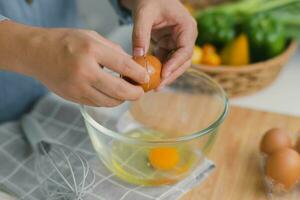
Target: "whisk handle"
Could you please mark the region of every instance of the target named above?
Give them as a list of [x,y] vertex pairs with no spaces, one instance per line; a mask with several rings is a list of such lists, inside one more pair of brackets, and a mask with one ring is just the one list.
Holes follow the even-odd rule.
[[44,131],[39,123],[33,118],[29,115],[25,115],[21,120],[21,126],[24,132],[27,139],[31,146],[34,150],[37,150],[40,143],[40,142],[45,141],[47,137],[46,136]]

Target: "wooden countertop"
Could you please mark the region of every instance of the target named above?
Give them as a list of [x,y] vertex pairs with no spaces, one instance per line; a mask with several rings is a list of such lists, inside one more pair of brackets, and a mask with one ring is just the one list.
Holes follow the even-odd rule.
[[[217,168],[215,172],[197,188],[196,188],[184,196],[181,200],[258,200],[267,199],[260,172],[259,141],[266,130],[273,127],[280,127],[287,128],[292,132],[291,135],[295,141],[296,136],[296,132],[300,130],[300,118],[277,114],[257,111],[238,107],[231,107],[229,115],[220,129],[220,132],[209,156],[216,164]],[[299,199],[300,193],[296,191],[292,194],[282,197],[282,199]]]

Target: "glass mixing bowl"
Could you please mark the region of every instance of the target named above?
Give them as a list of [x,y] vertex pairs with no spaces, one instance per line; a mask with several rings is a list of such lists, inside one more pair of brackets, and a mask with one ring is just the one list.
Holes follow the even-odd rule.
[[120,178],[127,182],[140,185],[147,185],[151,186],[175,183],[187,176],[202,162],[214,142],[218,128],[226,117],[228,109],[228,101],[224,92],[220,86],[205,74],[191,69],[184,74],[172,84],[161,91],[146,93],[140,100],[132,102],[126,102],[117,107],[111,108],[82,106],[81,111],[84,118],[88,133],[90,137],[95,150],[104,164]]

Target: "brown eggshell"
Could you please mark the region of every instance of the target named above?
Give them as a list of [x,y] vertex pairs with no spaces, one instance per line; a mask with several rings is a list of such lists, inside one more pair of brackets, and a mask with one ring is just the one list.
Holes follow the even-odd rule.
[[[300,152],[300,136],[299,136],[295,145],[296,152],[297,150],[299,154]],[[300,135],[300,132],[299,133]]]
[[300,178],[300,155],[294,150],[290,148],[284,148],[277,151],[268,157],[266,162],[265,171],[267,177],[272,180],[275,185],[275,187],[279,186],[283,186],[284,189],[287,190],[291,189],[299,180]]
[[[143,89],[146,92],[155,89],[160,85],[161,79],[161,73],[162,65],[159,59],[154,56],[150,55],[146,55],[146,56],[135,57],[133,58],[137,63],[143,67],[147,68],[147,70],[150,76],[150,80],[149,83],[144,84],[140,85]],[[127,77],[125,77],[123,78],[131,83],[136,84],[136,83],[129,78]]]
[[272,128],[265,133],[261,141],[260,146],[260,151],[264,153],[269,155],[283,148],[292,146],[292,143],[287,130],[279,128]]

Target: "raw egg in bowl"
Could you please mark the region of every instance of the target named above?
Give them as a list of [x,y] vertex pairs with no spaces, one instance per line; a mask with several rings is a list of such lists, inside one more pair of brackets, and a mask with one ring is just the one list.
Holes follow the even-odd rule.
[[116,107],[112,108],[81,106],[81,112],[84,118],[87,130],[95,150],[104,164],[117,176],[125,181],[133,184],[153,186],[157,185],[172,184],[181,180],[193,172],[194,169],[201,164],[212,146],[217,134],[217,130],[224,120],[227,114],[228,108],[228,100],[222,88],[208,76],[195,70],[190,69],[174,82],[170,85],[159,91],[151,91],[146,93],[141,99],[131,102],[126,102]]

